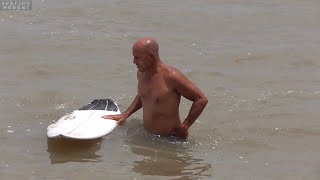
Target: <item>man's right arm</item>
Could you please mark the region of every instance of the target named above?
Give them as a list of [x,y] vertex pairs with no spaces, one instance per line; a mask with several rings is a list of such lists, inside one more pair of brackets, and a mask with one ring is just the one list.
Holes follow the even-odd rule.
[[120,123],[120,125],[125,122],[128,117],[132,114],[138,110],[142,108],[142,103],[140,99],[139,95],[137,95],[134,100],[131,104],[127,109],[127,110],[120,114],[114,115],[106,115],[102,116],[102,118],[107,119],[109,119],[116,120],[119,125]]
[[133,101],[129,107],[128,107],[126,111],[122,113],[125,117],[126,118],[127,118],[132,114],[136,112],[138,110],[142,108],[142,103],[140,99],[139,95],[136,95],[135,99]]
[[[131,104],[127,109],[127,110],[120,114],[116,115],[106,115],[102,116],[102,118],[107,119],[111,119],[116,120],[118,124],[121,124],[126,121],[126,120],[130,115],[134,113],[138,110],[142,108],[142,102],[138,94],[137,94],[135,98]],[[137,70],[137,78],[139,81],[139,79],[141,75]]]
[[[134,113],[138,110],[142,108],[142,103],[140,98],[138,94],[137,94],[135,98],[131,104],[124,113],[121,113],[124,115],[125,119],[129,117],[130,115]],[[141,74],[138,70],[136,75],[137,75],[138,82],[141,76]]]

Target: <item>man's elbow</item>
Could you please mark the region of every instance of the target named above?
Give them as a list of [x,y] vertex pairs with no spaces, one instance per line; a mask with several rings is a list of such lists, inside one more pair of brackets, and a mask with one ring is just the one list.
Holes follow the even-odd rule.
[[202,97],[198,100],[200,105],[204,107],[203,108],[207,105],[208,101],[209,100],[205,97]]

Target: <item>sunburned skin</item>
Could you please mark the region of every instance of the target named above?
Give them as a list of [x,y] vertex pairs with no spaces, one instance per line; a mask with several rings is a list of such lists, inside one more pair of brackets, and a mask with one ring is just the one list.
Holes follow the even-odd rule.
[[[175,135],[179,138],[183,139],[187,139],[188,135],[188,129],[200,115],[205,107],[208,101],[206,97],[199,88],[183,75],[179,70],[164,63],[160,60],[159,53],[159,46],[155,39],[151,38],[145,38],[137,41],[132,48],[133,59],[133,63],[137,66],[138,92],[135,98],[126,111],[119,115],[115,115],[103,116],[103,118],[117,120],[119,124],[123,123],[131,114],[143,107],[143,122],[145,129],[155,134],[167,136],[170,135]],[[182,123],[179,114],[179,108],[181,97],[182,96],[193,102],[187,117]]]

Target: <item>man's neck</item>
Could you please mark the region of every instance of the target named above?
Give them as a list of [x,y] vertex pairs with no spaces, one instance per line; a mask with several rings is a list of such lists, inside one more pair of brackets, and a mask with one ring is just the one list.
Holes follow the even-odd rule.
[[158,74],[160,72],[160,68],[161,69],[163,64],[159,58],[158,60],[156,60],[154,64],[149,68],[151,69],[149,69],[144,73],[148,76],[152,76]]

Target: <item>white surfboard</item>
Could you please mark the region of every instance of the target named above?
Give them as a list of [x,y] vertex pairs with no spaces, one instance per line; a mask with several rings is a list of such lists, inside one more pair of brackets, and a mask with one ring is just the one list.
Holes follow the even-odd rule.
[[62,137],[76,139],[93,139],[100,138],[108,134],[114,130],[117,126],[117,122],[114,120],[104,119],[100,117],[104,115],[109,115],[120,114],[120,110],[116,103],[112,100],[108,99],[96,99],[87,105],[81,108],[63,116],[56,123],[52,124],[47,127],[47,136],[50,138],[55,138]]

